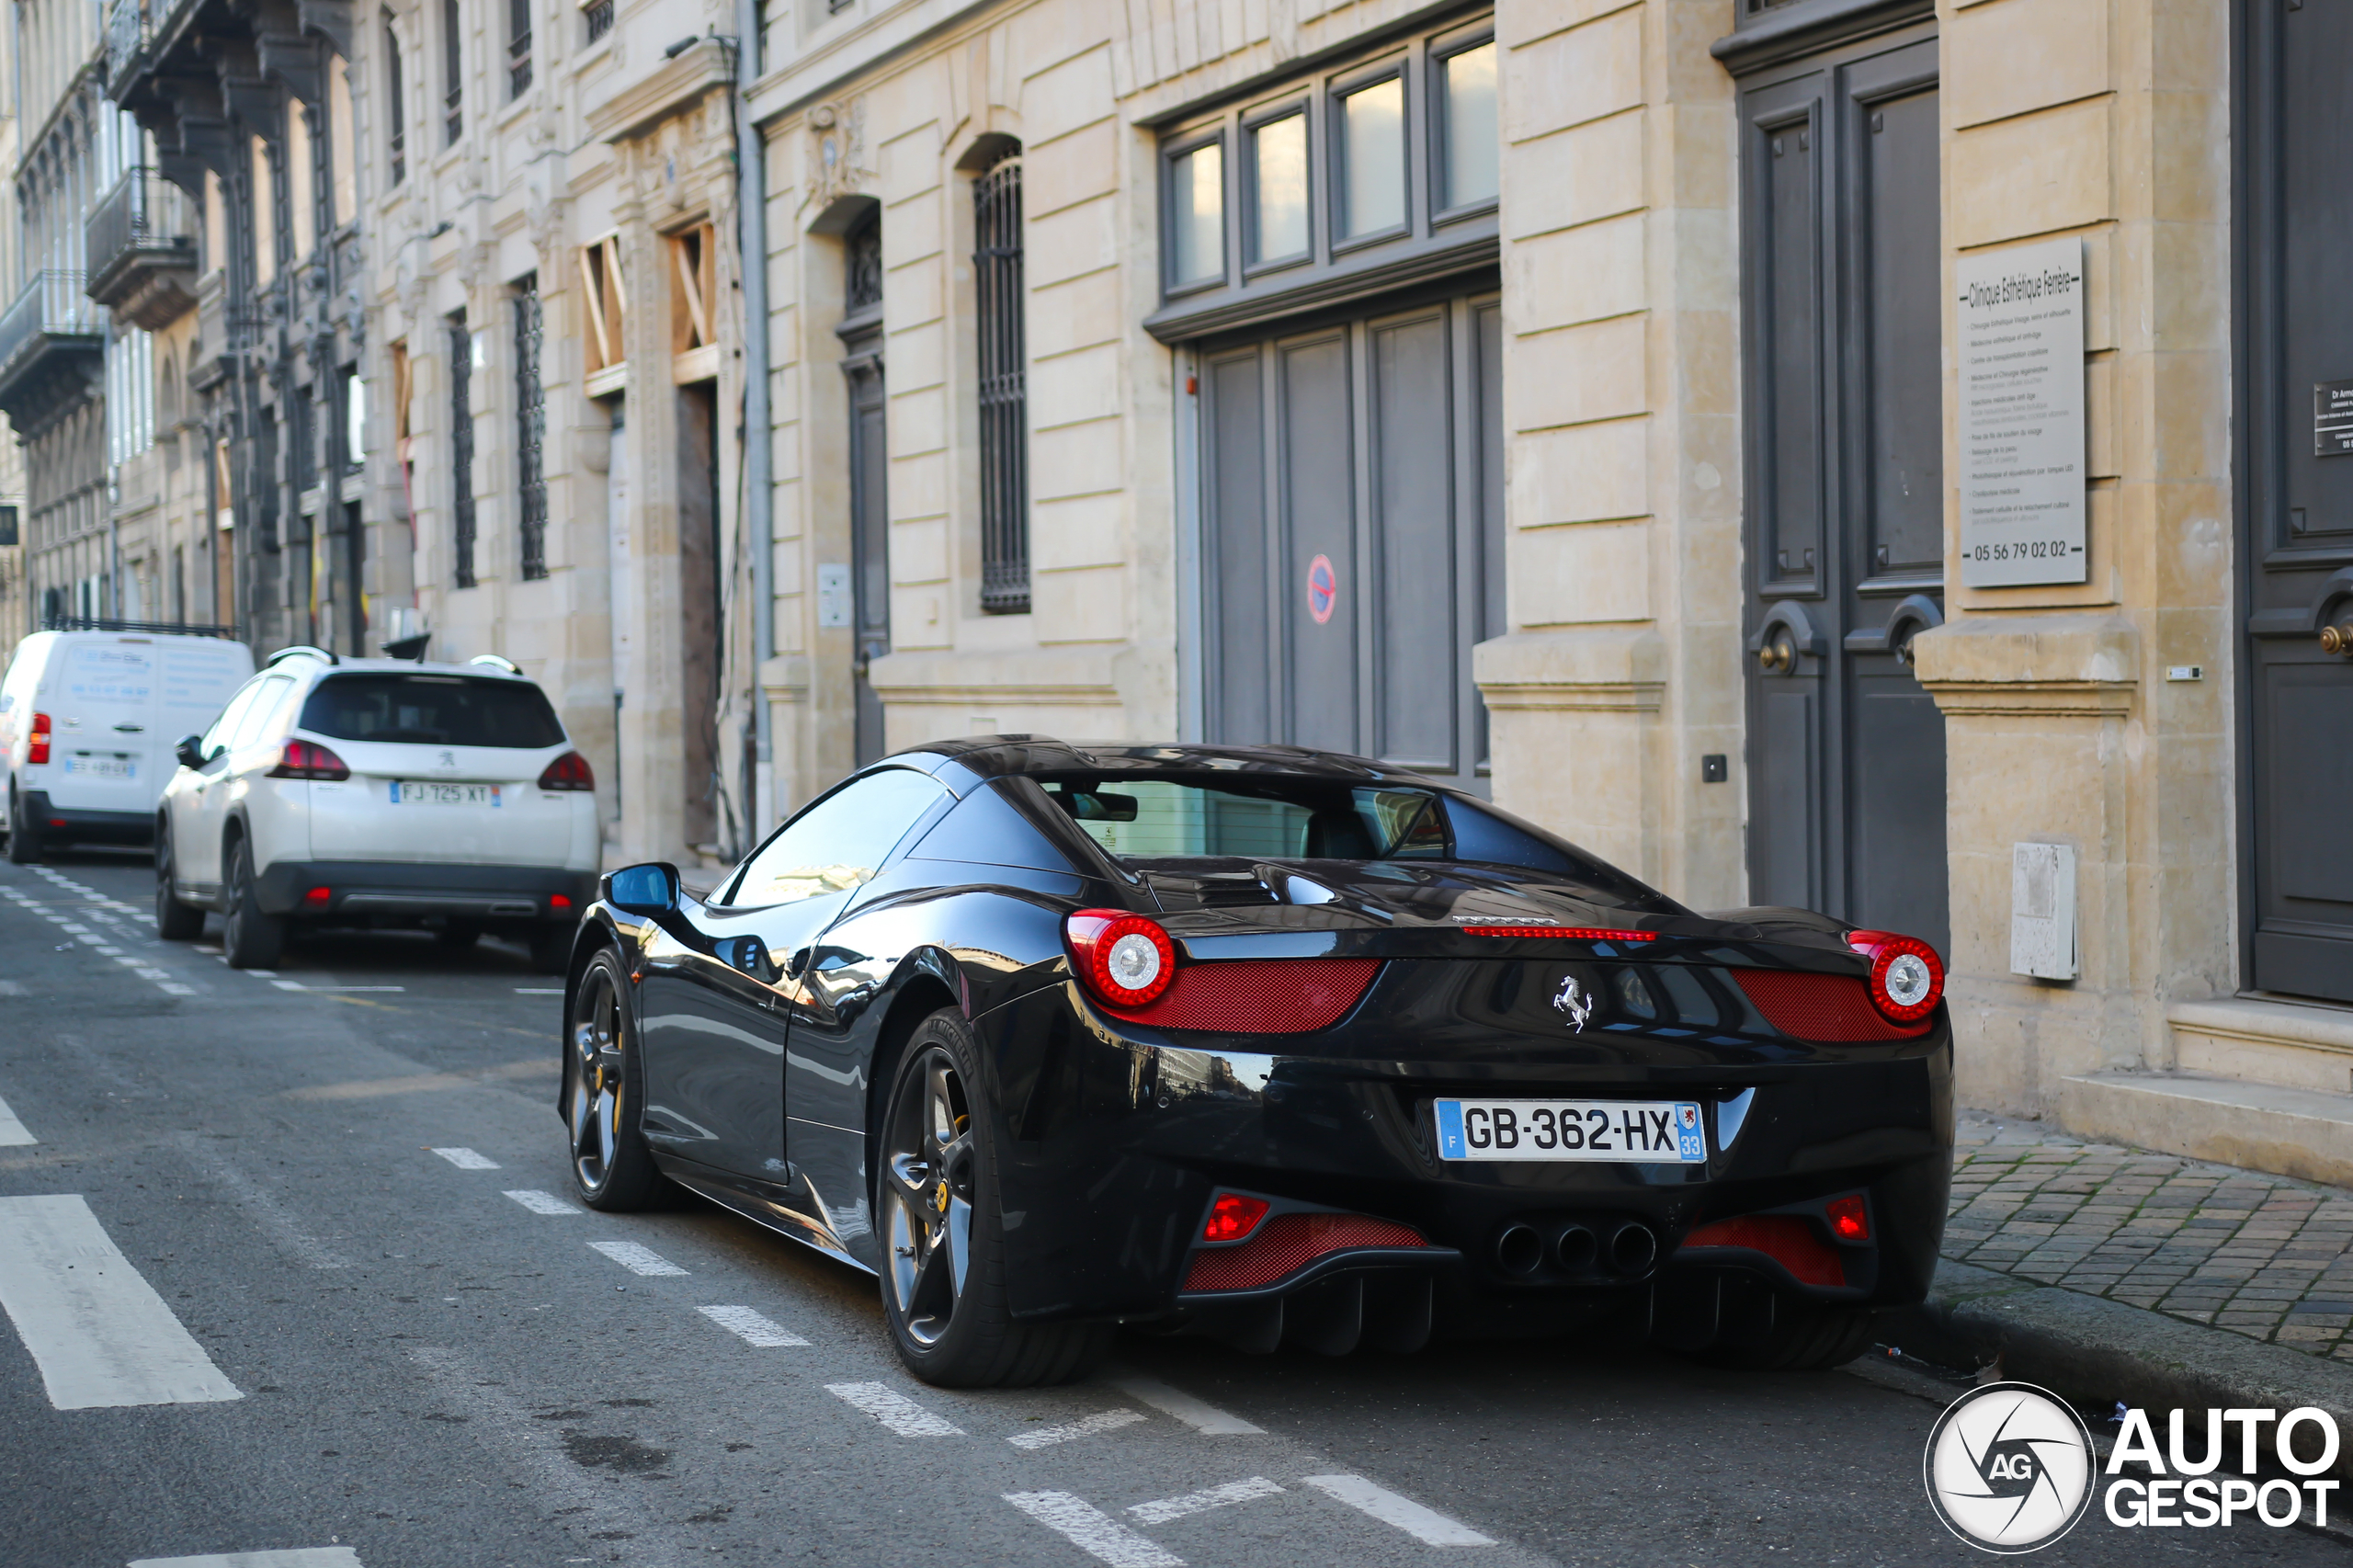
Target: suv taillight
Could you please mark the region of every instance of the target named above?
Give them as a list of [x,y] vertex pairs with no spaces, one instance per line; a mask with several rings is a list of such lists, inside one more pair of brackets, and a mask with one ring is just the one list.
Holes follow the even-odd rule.
[[540,789],[550,790],[594,791],[593,773],[587,761],[577,751],[566,753],[552,761],[539,778],[538,784]]
[[269,771],[267,777],[336,781],[349,778],[349,769],[334,752],[320,744],[294,739],[287,741],[279,764]]
[[28,765],[42,765],[50,762],[51,722],[49,715],[36,711],[31,715]]
[[1857,930],[1847,933],[1847,945],[1871,960],[1868,987],[1872,1005],[1889,1020],[1902,1024],[1917,1023],[1930,1015],[1941,995],[1945,977],[1944,965],[1931,946],[1916,938],[1887,932]]

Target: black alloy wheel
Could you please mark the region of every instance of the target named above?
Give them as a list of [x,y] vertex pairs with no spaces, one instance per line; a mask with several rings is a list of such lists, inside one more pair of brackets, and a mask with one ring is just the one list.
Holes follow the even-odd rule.
[[175,865],[168,825],[159,821],[155,840],[156,894],[155,899],[155,930],[160,940],[188,941],[201,936],[204,924],[204,911],[181,902],[174,892]]
[[584,973],[570,1006],[565,1065],[565,1119],[570,1134],[574,1187],[584,1203],[601,1211],[631,1211],[652,1207],[664,1183],[642,1136],[640,1120],[643,1080],[623,992],[624,982],[620,957],[608,948],[596,955]]
[[881,1291],[894,1344],[908,1369],[926,1382],[949,1387],[1028,1386],[1069,1381],[1089,1372],[1108,1345],[1110,1325],[1089,1324],[1017,1324],[1010,1315],[992,1119],[979,1096],[977,1049],[960,1015],[943,1010],[919,1025],[899,1062],[882,1119],[875,1199],[882,1246]]
[[282,955],[286,933],[286,920],[264,912],[259,905],[249,840],[240,835],[232,848],[230,882],[224,921],[224,956],[231,968],[273,968]]

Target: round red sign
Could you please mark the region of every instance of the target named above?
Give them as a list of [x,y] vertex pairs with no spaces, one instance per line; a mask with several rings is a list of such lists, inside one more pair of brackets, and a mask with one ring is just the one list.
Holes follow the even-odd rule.
[[1317,624],[1326,624],[1333,616],[1337,589],[1336,575],[1327,556],[1317,554],[1310,562],[1306,576],[1307,603],[1311,616]]

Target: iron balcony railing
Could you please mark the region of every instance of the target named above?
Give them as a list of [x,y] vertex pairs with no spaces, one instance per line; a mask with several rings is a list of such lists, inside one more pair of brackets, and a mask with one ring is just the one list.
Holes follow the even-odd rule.
[[148,0],[113,0],[107,16],[107,73],[109,93],[119,89],[143,55],[153,35],[147,10]]
[[102,298],[121,267],[143,254],[169,263],[193,264],[194,211],[186,193],[149,167],[135,166],[127,171],[92,211],[85,225],[85,254],[89,266],[91,286]]
[[85,293],[85,275],[81,270],[53,269],[36,272],[0,320],[0,374],[4,374],[42,338],[85,338],[102,341],[102,310]]

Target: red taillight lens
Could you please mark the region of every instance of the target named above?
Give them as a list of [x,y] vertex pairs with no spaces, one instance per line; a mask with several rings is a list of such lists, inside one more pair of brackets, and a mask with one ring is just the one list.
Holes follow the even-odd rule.
[[1824,1287],[1844,1287],[1847,1282],[1844,1257],[1802,1219],[1794,1215],[1754,1215],[1716,1221],[1692,1231],[1682,1242],[1683,1252],[1713,1247],[1738,1248],[1762,1253],[1779,1263],[1801,1283]]
[[1214,1200],[1202,1232],[1201,1241],[1211,1243],[1232,1243],[1245,1238],[1256,1227],[1270,1207],[1266,1200],[1237,1194],[1222,1194]]
[[1076,912],[1065,919],[1066,937],[1083,983],[1097,998],[1113,1006],[1132,1009],[1151,1004],[1167,989],[1176,972],[1174,944],[1155,920],[1120,911],[1096,909]]
[[1834,1233],[1842,1241],[1854,1242],[1869,1241],[1870,1235],[1866,1202],[1860,1195],[1848,1195],[1832,1200],[1824,1209]]
[[573,902],[568,895],[558,893],[550,896],[549,906],[551,911],[562,912],[573,909]]
[[324,909],[328,904],[332,896],[331,889],[322,886],[309,889],[305,893],[302,900],[303,906],[310,909]]
[[286,743],[279,764],[269,772],[268,777],[337,781],[349,778],[349,769],[332,750],[319,744],[294,739]]
[[1944,966],[1932,947],[1915,938],[1886,932],[1857,930],[1847,934],[1848,946],[1872,960],[1868,989],[1874,1006],[1890,1020],[1912,1024],[1928,1017],[1940,998],[1945,977]]
[[36,712],[31,715],[28,765],[42,765],[51,761],[51,723],[50,716],[44,713]]
[[585,758],[575,751],[566,753],[551,763],[540,777],[538,784],[540,789],[550,790],[592,791],[595,786],[592,770]]

